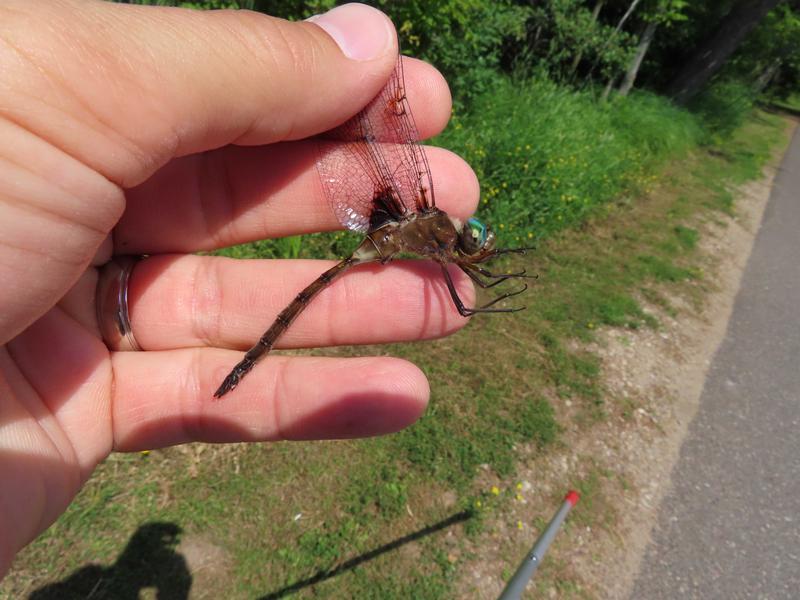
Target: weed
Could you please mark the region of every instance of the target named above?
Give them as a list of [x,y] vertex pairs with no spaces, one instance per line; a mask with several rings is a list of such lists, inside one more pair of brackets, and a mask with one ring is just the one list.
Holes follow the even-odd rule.
[[677,240],[681,247],[685,251],[691,251],[695,248],[699,239],[699,232],[695,229],[681,225],[676,225],[673,230]]

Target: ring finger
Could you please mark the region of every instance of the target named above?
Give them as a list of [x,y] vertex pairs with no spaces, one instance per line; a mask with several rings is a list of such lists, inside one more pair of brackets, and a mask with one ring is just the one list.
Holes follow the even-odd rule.
[[[255,260],[241,261],[218,257],[186,255],[163,255],[147,258],[136,266],[130,279],[129,302],[133,334],[143,349],[154,350],[206,346],[244,349],[252,345],[282,309],[290,303],[300,291],[332,265],[329,261],[297,260]],[[353,268],[314,299],[276,345],[283,348],[378,343],[438,337],[454,332],[468,322],[456,313],[438,267],[425,261],[399,261],[390,265],[367,265]],[[474,294],[471,282],[459,272],[453,272],[459,294],[470,305]]]

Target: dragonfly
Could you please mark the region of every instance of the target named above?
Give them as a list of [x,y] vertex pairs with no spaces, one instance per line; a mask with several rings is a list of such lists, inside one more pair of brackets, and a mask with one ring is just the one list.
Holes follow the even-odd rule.
[[497,274],[481,265],[502,254],[524,254],[529,248],[496,248],[496,236],[489,226],[474,218],[463,221],[452,217],[436,207],[433,182],[428,160],[418,134],[406,95],[403,74],[403,60],[400,56],[386,85],[370,103],[352,118],[323,136],[316,165],[325,195],[333,212],[343,227],[367,235],[351,255],[323,273],[298,294],[227,376],[214,394],[217,399],[232,391],[260,360],[267,355],[284,332],[318,294],[348,270],[358,265],[377,262],[385,265],[399,255],[411,255],[439,263],[448,290],[457,311],[464,317],[480,313],[510,313],[520,311],[526,307],[496,307],[497,303],[525,292],[527,285],[502,294],[480,307],[466,307],[458,294],[446,265],[455,264],[481,288],[487,289],[511,279],[530,278],[525,271]]

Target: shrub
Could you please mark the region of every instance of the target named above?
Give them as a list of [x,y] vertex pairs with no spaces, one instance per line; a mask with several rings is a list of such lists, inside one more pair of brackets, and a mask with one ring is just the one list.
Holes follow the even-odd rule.
[[691,114],[652,94],[639,93],[607,103],[599,103],[590,91],[574,92],[542,77],[526,81],[502,80],[492,92],[477,99],[473,109],[467,114],[454,118],[451,126],[436,142],[461,153],[476,171],[483,187],[481,209],[505,244],[524,243],[580,221],[594,208],[621,195],[645,188],[653,181],[657,167],[664,161],[687,150],[700,139],[700,129]]

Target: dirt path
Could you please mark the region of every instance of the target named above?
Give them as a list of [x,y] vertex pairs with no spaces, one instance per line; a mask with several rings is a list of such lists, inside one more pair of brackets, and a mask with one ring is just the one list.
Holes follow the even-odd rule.
[[693,226],[701,231],[700,248],[706,280],[715,287],[702,298],[702,306],[690,305],[685,297],[668,298],[675,311],[669,314],[661,307],[644,304],[647,311],[657,316],[662,326],[658,329],[600,331],[591,349],[602,357],[604,379],[608,395],[630,410],[614,415],[586,430],[577,426],[562,433],[563,447],[542,457],[529,453],[518,472],[521,493],[508,513],[491,526],[496,545],[492,551],[483,540],[479,556],[499,556],[493,561],[477,561],[466,571],[472,574],[458,588],[464,597],[496,598],[503,589],[502,568],[522,557],[536,532],[529,533],[527,545],[511,550],[520,558],[503,557],[503,539],[514,535],[514,523],[530,523],[532,514],[549,519],[554,494],[563,493],[568,482],[593,479],[597,490],[586,500],[595,504],[589,510],[601,520],[593,526],[582,522],[576,511],[542,566],[541,580],[557,581],[555,587],[540,581],[534,597],[628,599],[656,520],[660,503],[670,485],[670,477],[689,425],[696,414],[707,371],[724,336],[741,278],[756,236],[780,160],[778,155],[765,170],[763,179],[744,185],[738,192],[734,217],[707,215]]
[[681,447],[680,458],[672,473],[673,482],[661,506],[652,544],[648,548],[632,597],[653,600],[676,596],[696,598],[797,598],[800,587],[800,527],[795,516],[800,513],[800,461],[796,444],[800,422],[800,323],[798,305],[800,294],[800,204],[796,195],[800,185],[800,136],[796,135],[781,164],[722,344],[716,352],[701,395],[699,410]]
[[[701,248],[717,287],[707,298],[700,315],[691,310],[681,310],[678,320],[661,313],[662,330],[625,333],[610,331],[604,334],[606,344],[599,344],[598,350],[603,356],[607,384],[610,391],[632,399],[640,406],[635,409],[636,426],[624,428],[616,445],[603,435],[588,450],[604,454],[602,461],[617,471],[623,464],[628,491],[623,493],[617,533],[621,538],[605,546],[599,559],[584,555],[575,570],[587,575],[593,592],[603,598],[628,598],[657,517],[659,505],[670,484],[670,475],[677,461],[689,424],[697,412],[707,372],[713,357],[724,337],[740,282],[767,204],[778,164],[776,160],[765,169],[765,178],[742,187],[736,203],[736,217],[705,224]],[[675,298],[672,303],[680,304],[680,298]]]

